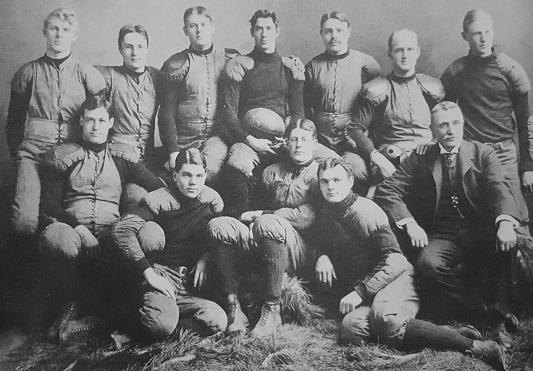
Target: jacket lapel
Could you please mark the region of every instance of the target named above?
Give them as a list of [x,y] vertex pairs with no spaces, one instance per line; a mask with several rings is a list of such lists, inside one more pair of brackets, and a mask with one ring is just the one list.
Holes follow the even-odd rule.
[[432,146],[428,152],[427,155],[428,166],[432,174],[434,181],[436,189],[436,195],[435,206],[434,210],[437,210],[441,195],[442,181],[442,163],[439,158],[440,148],[438,144]]
[[461,172],[462,179],[463,189],[467,190],[469,188],[465,186],[465,175],[468,170],[472,167],[474,155],[473,146],[471,143],[463,140],[459,148],[458,159],[457,163],[459,168]]

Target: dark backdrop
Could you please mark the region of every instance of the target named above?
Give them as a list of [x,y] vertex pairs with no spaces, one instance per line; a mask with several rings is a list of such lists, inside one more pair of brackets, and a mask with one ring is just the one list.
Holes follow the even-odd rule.
[[[117,50],[118,29],[125,24],[143,24],[148,30],[150,38],[149,64],[160,67],[168,56],[186,47],[188,43],[182,31],[182,15],[187,6],[203,5],[211,10],[216,28],[216,42],[246,53],[254,46],[249,33],[248,20],[257,8],[276,11],[280,19],[281,34],[278,40],[278,49],[282,55],[295,54],[305,62],[324,50],[319,35],[319,19],[323,13],[334,10],[345,11],[351,21],[352,33],[349,46],[374,56],[380,64],[384,73],[389,73],[391,66],[386,54],[387,39],[392,31],[402,28],[411,28],[419,34],[422,50],[417,71],[439,77],[447,65],[457,58],[467,53],[468,47],[460,35],[463,15],[470,9],[483,8],[493,15],[496,29],[495,44],[498,50],[505,52],[522,64],[529,76],[533,79],[533,47],[532,28],[533,2],[529,0],[487,0],[483,1],[465,0],[348,0],[341,1],[307,0],[275,0],[265,1],[249,0],[231,1],[209,0],[200,2],[171,0],[57,0],[2,0],[0,6],[0,126],[4,129],[9,99],[9,83],[16,70],[23,64],[44,54],[46,45],[42,32],[42,21],[49,12],[60,6],[70,7],[77,12],[80,24],[79,36],[73,47],[75,57],[92,64],[121,64],[121,57]],[[0,187],[13,178],[5,139],[5,132],[0,130]]]

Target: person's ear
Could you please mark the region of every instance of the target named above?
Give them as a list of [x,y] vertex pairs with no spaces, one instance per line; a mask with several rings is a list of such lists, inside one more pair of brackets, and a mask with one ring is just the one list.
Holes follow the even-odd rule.
[[468,41],[467,38],[467,33],[463,31],[462,30],[461,35],[464,41]]

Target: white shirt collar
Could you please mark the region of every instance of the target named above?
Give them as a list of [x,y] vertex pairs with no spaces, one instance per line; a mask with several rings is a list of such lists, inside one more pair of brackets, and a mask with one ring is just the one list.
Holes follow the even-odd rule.
[[452,153],[453,154],[458,154],[459,149],[459,145],[451,149],[453,150],[448,151],[439,143],[440,150],[440,154]]

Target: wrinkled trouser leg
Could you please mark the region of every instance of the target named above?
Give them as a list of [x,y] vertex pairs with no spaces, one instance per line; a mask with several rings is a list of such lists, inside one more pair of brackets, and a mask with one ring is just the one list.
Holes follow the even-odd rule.
[[207,172],[206,183],[211,186],[214,186],[218,182],[220,173],[228,155],[228,147],[220,137],[215,136],[209,138],[205,141],[204,141],[200,147],[200,151],[205,155],[207,163]]
[[265,300],[280,296],[283,273],[287,271],[292,272],[305,268],[307,263],[313,259],[307,256],[308,246],[302,237],[290,224],[286,219],[272,214],[266,214],[257,218],[253,225],[253,235],[256,246],[249,240],[250,232],[248,227],[236,219],[229,217],[221,217],[211,220],[208,226],[209,235],[214,242],[218,267],[225,286],[226,294],[238,294],[238,273],[241,269],[240,264],[244,262],[243,256],[250,260],[257,260],[261,284],[260,297]]
[[371,339],[376,339],[377,342],[395,347],[400,346],[408,320],[415,317],[419,309],[419,301],[415,289],[413,276],[415,271],[409,268],[375,295],[371,306],[362,306],[347,314],[344,318],[341,325],[339,339],[341,343],[361,344],[367,342]]
[[527,205],[522,190],[521,182],[518,169],[518,163],[516,146],[512,143],[511,143],[503,147],[495,148],[496,154],[501,164],[505,182],[514,197],[519,213],[520,221],[523,223],[527,223],[529,219]]
[[15,193],[12,205],[12,214],[10,219],[10,223],[15,233],[30,235],[34,234],[38,230],[39,216],[39,208],[41,192],[41,183],[39,175],[39,167],[41,163],[40,156],[52,148],[53,143],[35,141],[26,139],[21,145],[14,160],[16,175]]
[[137,334],[141,334],[149,340],[154,341],[161,340],[172,334],[178,325],[178,321],[183,318],[190,318],[195,322],[196,326],[194,326],[202,335],[206,335],[221,331],[225,331],[227,323],[226,315],[223,309],[219,305],[212,301],[198,297],[180,294],[184,289],[184,283],[181,276],[171,268],[162,265],[154,264],[153,268],[155,272],[168,280],[172,285],[176,294],[176,300],[171,299],[162,293],[156,291],[146,284],[143,287],[143,292],[139,309],[138,310],[138,316],[140,328],[133,330],[137,330]]
[[366,196],[370,185],[369,181],[369,177],[367,165],[363,158],[359,155],[355,153],[351,152],[345,152],[342,157],[349,165],[352,170],[354,177],[354,185],[352,188],[354,192],[360,195]]
[[139,204],[142,200],[148,193],[148,191],[142,187],[134,183],[126,183],[122,192],[120,200],[120,213],[125,214]]
[[226,214],[237,218],[244,212],[252,209],[252,202],[255,196],[256,186],[260,178],[262,170],[276,160],[278,156],[272,154],[261,156],[250,147],[244,143],[236,143],[230,148],[228,156],[225,178],[225,186],[227,187],[224,199],[226,207]]

